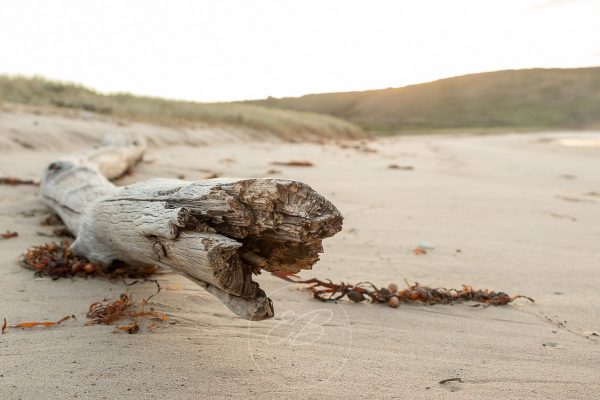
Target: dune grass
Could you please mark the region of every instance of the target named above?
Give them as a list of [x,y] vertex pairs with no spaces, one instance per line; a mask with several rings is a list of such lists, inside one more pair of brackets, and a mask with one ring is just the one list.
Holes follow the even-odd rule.
[[301,112],[266,108],[258,105],[231,103],[201,103],[132,95],[126,93],[102,94],[77,84],[53,81],[38,77],[30,78],[18,76],[0,76],[0,101],[11,103],[79,110],[128,119],[166,125],[197,124],[226,125],[246,128],[262,132],[268,132],[287,140],[321,139],[334,138],[354,138],[363,136],[363,131],[354,124],[331,116],[309,112]]
[[222,103],[200,103],[131,95],[125,93],[101,94],[80,85],[35,78],[0,76],[0,101],[31,105],[81,110],[122,118],[166,125],[203,124],[235,126],[273,134],[287,140],[296,140],[365,137],[365,130],[375,134],[417,133],[470,131],[517,131],[575,129],[600,129],[600,67],[573,69],[537,69],[501,71],[468,75],[398,88],[354,92],[315,94],[294,98],[271,98],[257,101]]

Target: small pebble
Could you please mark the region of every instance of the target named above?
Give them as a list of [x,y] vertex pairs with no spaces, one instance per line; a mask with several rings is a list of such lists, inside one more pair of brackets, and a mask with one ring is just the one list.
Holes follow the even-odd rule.
[[85,272],[89,274],[93,273],[95,270],[95,268],[93,264],[91,263],[87,263],[84,268]]
[[388,286],[388,291],[389,289],[390,293],[396,293],[398,292],[398,288],[397,284],[393,283],[390,283]]
[[433,244],[425,241],[421,241],[420,243],[419,241],[418,247],[427,250],[432,250],[436,247]]
[[400,301],[398,297],[394,296],[388,300],[389,307],[396,308],[400,305]]

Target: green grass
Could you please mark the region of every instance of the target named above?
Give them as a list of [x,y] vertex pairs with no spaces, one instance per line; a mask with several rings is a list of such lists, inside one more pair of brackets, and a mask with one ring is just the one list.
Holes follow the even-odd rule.
[[292,140],[363,137],[364,133],[360,128],[349,122],[330,116],[308,112],[301,112],[266,108],[258,105],[229,103],[200,103],[131,95],[123,93],[115,94],[102,94],[76,84],[52,81],[37,77],[31,78],[16,76],[0,76],[0,102],[66,109],[82,110],[115,117],[166,125],[199,124],[224,125],[248,128],[262,133],[268,132],[287,140]]
[[34,78],[0,76],[0,101],[38,106],[88,111],[111,116],[167,125],[196,124],[226,125],[247,128],[259,132],[268,132],[287,140],[294,140],[365,137],[365,130],[375,134],[450,132],[465,131],[469,132],[516,131],[528,131],[542,129],[600,129],[600,72],[600,68],[511,70],[468,75],[399,88],[358,92],[315,94],[294,98],[272,98],[257,101],[226,103],[200,103],[121,94],[101,94],[79,85]]
[[280,109],[319,112],[345,119],[364,128],[381,134],[390,133],[442,131],[457,129],[496,129],[500,130],[565,129],[579,129],[600,128],[600,68],[583,68],[579,69],[543,69],[513,70],[467,75],[399,88],[358,92],[315,94],[294,98],[272,98],[244,103]]

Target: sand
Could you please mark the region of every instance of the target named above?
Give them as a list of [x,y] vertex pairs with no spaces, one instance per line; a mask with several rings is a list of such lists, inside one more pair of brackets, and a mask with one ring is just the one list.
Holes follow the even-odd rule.
[[[235,317],[220,302],[178,274],[162,270],[158,277],[164,290],[150,303],[170,316],[170,322],[153,331],[133,335],[112,333],[113,327],[83,325],[88,304],[104,298],[115,298],[128,288],[123,283],[96,279],[53,280],[35,277],[14,262],[28,246],[51,240],[36,233],[52,231],[38,224],[47,211],[35,187],[0,187],[0,230],[18,230],[19,238],[0,241],[0,316],[11,322],[60,318],[74,313],[78,319],[53,329],[10,330],[0,338],[0,399],[91,398],[319,398],[480,398],[531,399],[600,397],[600,271],[600,150],[598,133],[546,133],[488,136],[411,136],[370,140],[366,145],[373,153],[341,144],[288,144],[248,138],[242,132],[228,131],[224,138],[207,127],[194,132],[184,146],[168,135],[182,135],[181,130],[138,124],[120,124],[102,119],[34,114],[23,110],[0,114],[0,174],[37,179],[42,168],[56,156],[93,145],[104,132],[150,133],[154,140],[143,163],[119,183],[123,184],[156,176],[201,179],[214,171],[222,176],[251,177],[275,176],[303,180],[335,203],[345,217],[343,232],[325,241],[325,252],[314,270],[301,273],[306,278],[316,276],[351,282],[367,280],[379,285],[417,281],[430,286],[459,287],[464,284],[533,296],[535,304],[522,300],[505,307],[491,307],[402,305],[397,309],[371,304],[324,304],[311,299],[310,294],[264,273],[256,279],[275,302],[276,318],[253,324]],[[151,283],[129,287],[129,291],[138,300],[154,292]],[[314,167],[273,166],[271,161],[312,160]],[[411,252],[423,240],[436,247],[424,256]],[[388,165],[413,166],[413,170],[389,169]],[[461,378],[462,382],[437,383],[447,378]]]

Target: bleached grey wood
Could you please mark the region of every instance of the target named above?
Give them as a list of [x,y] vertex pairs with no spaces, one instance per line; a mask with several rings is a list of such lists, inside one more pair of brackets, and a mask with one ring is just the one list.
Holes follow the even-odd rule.
[[98,148],[78,155],[61,159],[49,165],[41,184],[43,198],[61,217],[67,226],[76,236],[72,251],[95,262],[107,264],[117,260],[135,264],[151,264],[173,268],[201,285],[227,305],[232,311],[243,318],[259,320],[273,316],[272,302],[252,279],[252,274],[264,269],[269,271],[280,270],[294,272],[312,267],[322,249],[321,240],[341,230],[342,217],[335,207],[307,185],[300,182],[278,179],[215,179],[195,182],[167,179],[154,179],[123,187],[117,187],[108,180],[119,177],[141,159],[146,148],[142,139],[109,138]]

